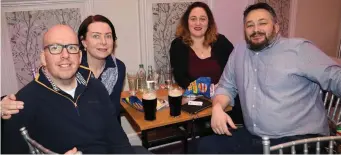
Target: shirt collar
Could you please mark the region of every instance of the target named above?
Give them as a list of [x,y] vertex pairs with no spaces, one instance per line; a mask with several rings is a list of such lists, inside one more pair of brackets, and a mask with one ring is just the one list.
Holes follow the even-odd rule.
[[[61,93],[61,89],[56,86],[53,82],[54,81],[49,80],[49,77],[44,73],[43,68],[44,67],[40,67],[39,69],[39,73],[37,74],[35,78],[35,82],[36,82],[41,85],[48,89],[49,89],[56,93]],[[78,83],[77,87],[86,87],[88,83],[92,73],[91,72],[89,68],[84,66],[80,66],[77,72],[76,73],[76,79]]]

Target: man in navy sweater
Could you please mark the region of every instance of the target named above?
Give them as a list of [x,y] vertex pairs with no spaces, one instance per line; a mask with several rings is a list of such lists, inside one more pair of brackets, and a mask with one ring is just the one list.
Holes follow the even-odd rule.
[[48,149],[57,153],[64,153],[68,151],[74,154],[77,150],[86,153],[135,153],[126,135],[116,119],[110,113],[109,108],[110,98],[105,88],[98,79],[90,78],[92,74],[88,67],[80,66],[81,58],[77,36],[73,30],[68,26],[64,25],[56,25],[50,29],[45,33],[43,43],[44,47],[41,56],[42,67],[39,69],[39,73],[34,80],[21,89],[16,95],[18,100],[25,102],[25,108],[5,122],[2,146],[2,153],[29,153],[29,147],[21,136],[19,130],[22,127],[26,127],[31,137]]

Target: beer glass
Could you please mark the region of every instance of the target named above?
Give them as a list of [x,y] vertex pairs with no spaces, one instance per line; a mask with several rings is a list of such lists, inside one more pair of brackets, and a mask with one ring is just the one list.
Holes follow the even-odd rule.
[[148,121],[152,121],[156,119],[156,115],[157,99],[155,90],[147,89],[149,90],[147,90],[143,92],[142,101],[144,112],[144,119]]
[[176,87],[170,87],[168,90],[168,99],[170,110],[170,116],[175,117],[180,115],[181,113],[182,94],[182,90],[180,88]]

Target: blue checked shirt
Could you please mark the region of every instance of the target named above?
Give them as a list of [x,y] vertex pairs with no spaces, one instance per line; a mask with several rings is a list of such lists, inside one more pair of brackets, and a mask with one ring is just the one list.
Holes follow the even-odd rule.
[[[246,128],[254,135],[263,136],[267,136],[271,138],[278,138],[288,136],[308,134],[320,134],[325,135],[329,134],[327,119],[321,96],[319,93],[320,89],[331,91],[336,95],[341,96],[341,66],[335,62],[309,41],[301,39],[290,39],[277,36],[274,42],[260,52],[255,52],[248,49],[245,43],[236,47],[232,53],[221,77],[215,95],[220,94],[227,95],[232,99],[239,93],[243,115]],[[229,105],[234,105],[233,99]]]

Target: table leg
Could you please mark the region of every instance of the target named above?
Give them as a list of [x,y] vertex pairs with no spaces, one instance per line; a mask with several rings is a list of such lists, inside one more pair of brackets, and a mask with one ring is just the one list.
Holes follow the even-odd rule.
[[148,135],[147,131],[143,131],[141,132],[142,146],[145,147],[147,150],[149,148]]
[[195,120],[192,121],[191,132],[191,136],[192,140],[194,140],[196,136],[196,129],[195,124]]
[[185,139],[183,141],[183,153],[186,154],[188,153],[188,145],[187,136],[185,136]]
[[188,124],[184,124],[186,125],[183,125],[184,131],[181,131],[184,133],[182,133],[184,137],[184,139],[182,140],[183,146],[183,153],[186,154],[188,153],[188,140],[187,140],[190,136],[189,137]]

